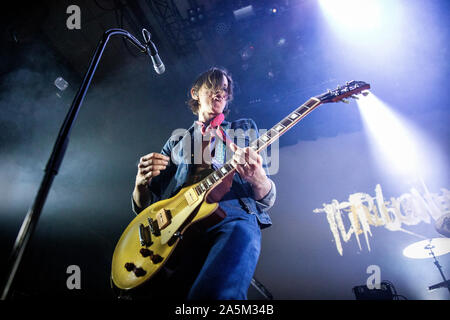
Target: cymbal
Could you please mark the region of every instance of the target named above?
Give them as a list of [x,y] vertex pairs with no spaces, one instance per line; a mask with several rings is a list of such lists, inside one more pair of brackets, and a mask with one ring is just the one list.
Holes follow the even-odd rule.
[[450,238],[433,238],[431,239],[423,240],[412,244],[407,247],[403,250],[403,255],[410,258],[419,259],[432,258],[430,248],[435,256],[440,256],[446,254],[450,252]]
[[436,231],[443,235],[447,237],[450,237],[450,213],[445,215],[444,215],[437,219],[435,223],[435,227]]

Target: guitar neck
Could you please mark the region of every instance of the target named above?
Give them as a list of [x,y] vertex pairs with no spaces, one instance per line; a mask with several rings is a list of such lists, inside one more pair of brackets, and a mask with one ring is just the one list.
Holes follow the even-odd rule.
[[279,138],[279,137],[290,129],[310,113],[322,103],[319,99],[312,97],[305,103],[299,107],[274,126],[264,134],[250,144],[250,147],[259,153]]
[[[349,97],[353,98],[364,90],[370,89],[370,84],[360,81],[353,80],[348,82],[343,86],[339,86],[334,90],[328,90],[327,92],[315,97],[310,98],[309,100],[292,112],[268,131],[250,144],[250,147],[258,153],[267,147],[281,136],[320,105],[324,103],[337,102]],[[214,188],[216,186],[229,174],[235,170],[234,164],[233,166],[230,160],[229,162],[219,169],[215,171],[205,178],[195,187],[196,192],[199,194]]]
[[[313,97],[292,112],[282,120],[279,122],[264,134],[250,144],[250,148],[259,153],[275,141],[283,134],[293,127],[296,124],[310,113],[322,103],[318,98]],[[235,170],[235,167],[229,162],[206,177],[195,187],[195,191],[200,194],[213,188],[219,184],[222,179]]]

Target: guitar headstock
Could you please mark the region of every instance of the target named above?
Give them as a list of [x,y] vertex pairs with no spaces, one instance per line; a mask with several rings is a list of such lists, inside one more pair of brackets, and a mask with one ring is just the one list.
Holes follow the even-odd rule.
[[[366,83],[362,81],[357,81],[353,80],[348,82],[343,86],[339,86],[334,90],[332,90],[315,97],[321,101],[321,103],[337,102],[341,101],[346,102],[345,98],[351,97],[357,99],[356,95],[362,92],[362,91],[370,89],[370,84]],[[364,96],[368,94],[363,93]]]

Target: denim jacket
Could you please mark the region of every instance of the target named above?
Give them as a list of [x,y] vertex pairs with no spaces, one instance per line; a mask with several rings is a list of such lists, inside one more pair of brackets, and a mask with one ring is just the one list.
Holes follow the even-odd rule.
[[[150,184],[149,188],[151,192],[151,203],[172,197],[178,193],[181,188],[186,186],[185,184],[188,179],[194,163],[199,163],[195,161],[200,155],[194,151],[194,145],[201,144],[202,137],[199,128],[199,124],[195,123],[187,130],[175,130],[163,147],[161,153],[171,158],[171,160],[165,170],[161,171],[160,175],[153,178]],[[272,223],[267,211],[273,206],[276,196],[276,190],[274,182],[270,179],[271,185],[271,189],[265,197],[257,201],[254,198],[253,190],[250,184],[246,181],[236,172],[233,178],[233,183],[230,192],[223,197],[219,204],[220,205],[226,198],[230,199],[234,197],[233,201],[243,209],[248,214],[255,214],[259,222],[261,228],[269,227]],[[223,121],[221,125],[225,132],[231,132],[235,133],[235,143],[240,147],[249,146],[250,142],[258,137],[258,130],[255,122],[251,119],[241,119],[231,122]],[[263,166],[267,173],[265,152],[262,152],[263,162]],[[140,210],[132,200],[133,211],[138,214]],[[224,206],[225,212],[227,211],[227,206]],[[231,192],[235,196],[230,196]]]

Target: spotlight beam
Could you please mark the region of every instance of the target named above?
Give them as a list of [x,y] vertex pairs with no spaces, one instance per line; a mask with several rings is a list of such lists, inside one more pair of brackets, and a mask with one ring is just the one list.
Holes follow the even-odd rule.
[[397,115],[385,104],[373,94],[369,95],[366,91],[363,97],[357,101],[357,103],[370,138],[376,146],[374,152],[379,162],[383,164],[384,169],[393,173],[414,177],[420,172],[423,166],[418,160],[418,147],[415,139],[417,132],[409,125]]

